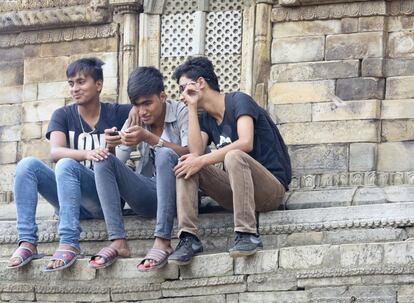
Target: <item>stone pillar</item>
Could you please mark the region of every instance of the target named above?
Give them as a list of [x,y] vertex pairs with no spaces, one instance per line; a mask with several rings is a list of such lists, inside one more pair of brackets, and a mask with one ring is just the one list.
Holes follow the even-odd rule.
[[120,57],[119,87],[118,102],[121,103],[129,103],[127,95],[127,84],[129,75],[137,65],[138,59],[138,43],[139,21],[138,15],[142,8],[142,1],[138,0],[134,1],[125,1],[113,0],[115,11],[116,14],[120,16],[120,30],[121,34]]
[[254,48],[255,32],[254,28],[255,24],[255,5],[254,1],[245,1],[245,5],[243,10],[242,39],[242,50],[241,69],[240,90],[250,95],[253,95],[253,66]]
[[273,1],[269,0],[257,1],[255,23],[255,40],[253,62],[253,74],[252,85],[253,89],[252,94],[257,103],[267,109],[267,89],[270,70],[270,60],[271,38],[272,33],[271,28],[271,14]]

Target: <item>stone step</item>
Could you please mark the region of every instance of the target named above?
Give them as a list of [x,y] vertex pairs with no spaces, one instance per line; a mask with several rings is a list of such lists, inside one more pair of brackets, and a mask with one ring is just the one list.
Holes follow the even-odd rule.
[[6,269],[7,260],[0,258],[0,301],[75,302],[108,302],[131,301],[174,303],[183,302],[207,302],[222,303],[245,302],[291,302],[295,303],[314,302],[381,302],[392,303],[413,302],[414,294],[414,241],[399,241],[397,242],[330,245],[315,245],[266,250],[262,251],[251,257],[235,259],[230,258],[229,253],[207,254],[196,256],[190,265],[178,267],[170,264],[158,271],[147,273],[140,273],[136,268],[139,258],[120,259],[107,269],[97,270],[88,268],[86,259],[78,260],[71,269],[52,273],[44,273],[40,270],[45,266],[47,259],[35,261],[21,269],[12,270]]
[[[283,247],[318,244],[332,244],[400,241],[414,236],[414,203],[407,202],[403,203],[392,203],[299,210],[276,211],[259,214],[259,228],[265,246],[270,249],[275,249]],[[233,214],[225,212],[200,214],[200,234],[207,252],[219,252],[226,251],[233,245]],[[152,236],[156,220],[138,218],[137,216],[125,216],[125,224],[129,241],[133,255],[143,255],[152,245]],[[90,256],[103,246],[108,244],[105,224],[103,220],[83,220],[82,224],[81,243],[83,251]],[[57,220],[39,220],[39,249],[50,255],[56,248],[58,237],[56,230]],[[0,256],[10,256],[15,249],[17,237],[15,221],[0,221]],[[173,244],[178,243],[175,238]]]

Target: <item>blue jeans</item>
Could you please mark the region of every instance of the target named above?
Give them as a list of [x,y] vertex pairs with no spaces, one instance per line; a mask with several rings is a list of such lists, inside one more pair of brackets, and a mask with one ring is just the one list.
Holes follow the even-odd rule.
[[174,218],[176,214],[176,180],[173,168],[178,162],[178,156],[172,149],[163,147],[156,150],[155,155],[156,176],[151,178],[134,172],[112,154],[105,161],[94,162],[96,186],[105,218],[109,240],[122,239],[126,239],[126,234],[122,214],[122,210],[119,202],[121,197],[125,200],[131,208],[137,215],[145,217],[156,217],[156,224],[154,236],[166,239],[171,239]]
[[55,209],[55,212],[59,214],[59,223],[58,230],[60,237],[60,244],[66,244],[80,250],[79,240],[80,234],[80,219],[102,218],[103,216],[95,186],[94,176],[94,172],[73,159],[64,158],[58,161],[54,171],[41,161],[33,157],[29,157],[21,160],[17,165],[14,186],[14,192],[17,211],[17,228],[19,236],[19,243],[25,241],[37,245],[38,238],[37,234],[38,230],[35,218],[39,192]]

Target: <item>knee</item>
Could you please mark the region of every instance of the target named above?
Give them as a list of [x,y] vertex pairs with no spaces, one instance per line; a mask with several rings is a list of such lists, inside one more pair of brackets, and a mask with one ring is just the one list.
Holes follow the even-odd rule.
[[38,166],[44,163],[40,161],[40,160],[34,157],[27,157],[18,162],[18,163],[16,167],[16,175],[23,174],[27,172],[36,170]]
[[61,174],[71,171],[79,165],[81,165],[79,162],[73,159],[69,158],[63,158],[57,161],[55,168],[55,172],[57,177]]
[[155,157],[155,165],[160,167],[169,166],[173,165],[174,167],[178,162],[178,155],[173,149],[165,147],[161,147],[156,150]]
[[232,150],[225,154],[224,163],[225,167],[227,170],[239,166],[240,162],[247,154],[244,152],[240,150]]
[[93,161],[94,172],[97,174],[98,173],[103,170],[107,169],[108,167],[112,167],[115,159],[115,155],[114,157],[112,154],[107,157],[109,158],[99,161]]

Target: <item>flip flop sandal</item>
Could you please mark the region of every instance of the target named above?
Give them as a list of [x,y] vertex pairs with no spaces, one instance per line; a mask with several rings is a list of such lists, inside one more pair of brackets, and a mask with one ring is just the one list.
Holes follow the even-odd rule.
[[83,253],[78,253],[71,250],[59,249],[55,251],[55,252],[50,260],[51,261],[61,261],[65,264],[61,266],[56,268],[51,268],[45,267],[42,272],[50,272],[59,271],[70,267],[74,264],[77,259],[82,258],[84,257]]
[[24,266],[30,262],[35,259],[39,259],[43,258],[46,254],[40,253],[34,254],[32,250],[31,249],[27,247],[19,246],[15,251],[10,259],[17,258],[18,258],[22,261],[18,264],[13,266],[7,266],[8,270],[9,269],[19,268]]
[[[101,249],[96,255],[92,256],[89,262],[89,267],[91,268],[98,269],[102,269],[107,267],[111,265],[117,260],[119,256],[118,251],[114,248],[109,246]],[[96,262],[96,258],[98,258],[98,257],[103,259],[104,263],[101,264]]]
[[[137,269],[142,272],[147,272],[164,267],[168,262],[168,258],[171,253],[173,252],[169,252],[161,249],[151,248],[146,255],[142,261],[137,265]],[[151,260],[156,262],[152,263],[156,265],[154,265],[149,267],[145,267],[144,264],[146,260]]]

